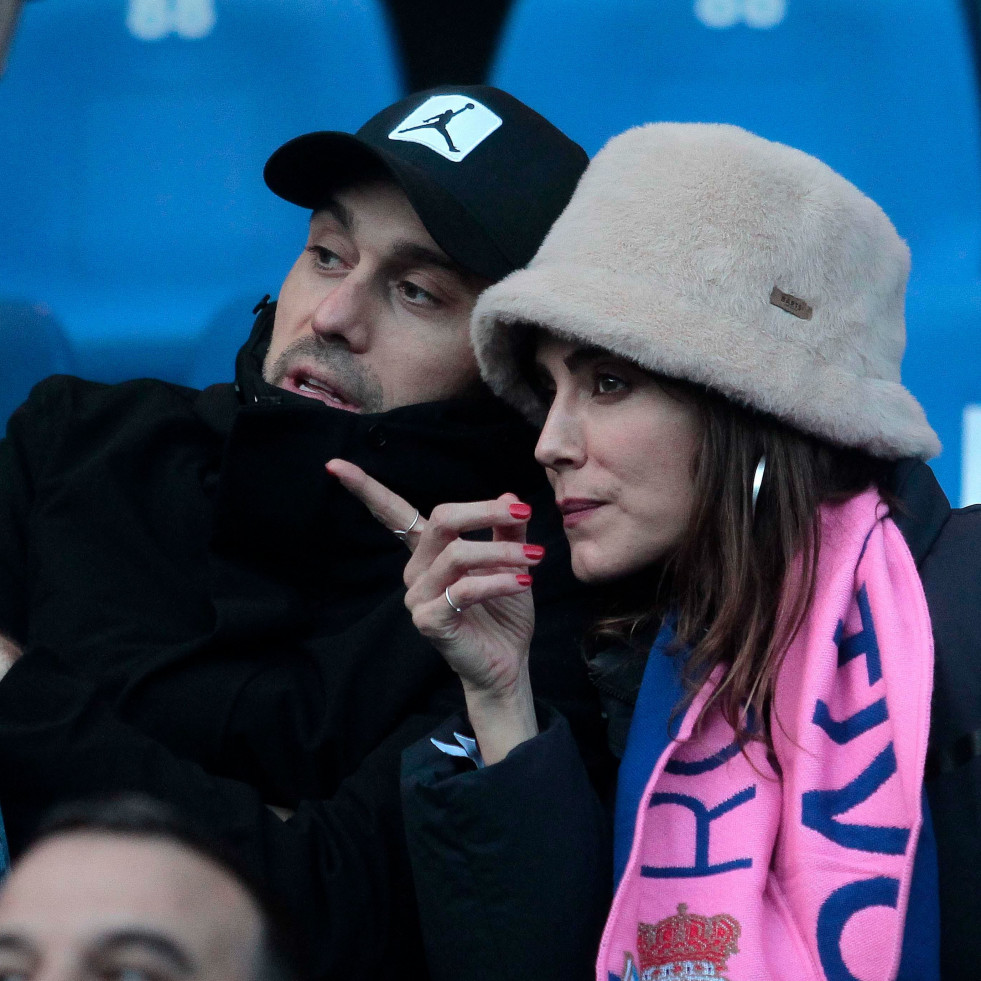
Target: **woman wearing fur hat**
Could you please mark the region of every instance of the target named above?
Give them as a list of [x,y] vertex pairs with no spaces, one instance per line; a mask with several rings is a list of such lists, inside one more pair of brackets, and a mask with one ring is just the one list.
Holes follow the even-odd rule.
[[[900,383],[908,250],[881,209],[828,167],[805,154],[728,126],[653,123],[618,136],[599,154],[532,263],[485,292],[474,313],[473,339],[484,377],[493,390],[543,426],[536,454],[554,486],[578,579],[596,585],[608,606],[593,635],[590,666],[609,718],[610,745],[620,762],[614,817],[615,891],[594,967],[599,981],[657,978],[851,979],[938,978],[941,958],[938,902],[944,921],[944,977],[972,977],[978,964],[978,760],[964,745],[981,727],[973,660],[981,651],[981,510],[953,513],[924,464],[940,447],[916,400]],[[414,619],[462,679],[476,744],[449,728],[436,742],[462,762],[421,743],[406,755],[404,806],[435,978],[586,977],[594,968],[568,954],[590,944],[596,907],[607,904],[602,810],[588,786],[561,718],[535,709],[526,660],[534,614],[529,583],[542,551],[523,539],[528,509],[514,498],[439,507],[428,520],[351,465],[335,460],[328,467],[393,530],[411,526],[406,600]],[[474,540],[468,533],[489,527],[493,540]]]

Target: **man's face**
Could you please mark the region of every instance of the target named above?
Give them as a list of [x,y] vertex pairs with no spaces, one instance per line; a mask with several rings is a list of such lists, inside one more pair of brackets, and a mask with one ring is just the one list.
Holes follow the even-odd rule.
[[251,898],[229,874],[192,850],[173,843],[145,838],[93,832],[71,832],[42,842],[16,864],[0,893],[0,978],[23,981],[247,981],[253,977],[262,933],[260,914]]
[[387,182],[370,182],[338,191],[331,202],[312,216],[307,245],[289,273],[280,292],[270,346],[262,372],[269,383],[350,412],[379,412],[405,405],[463,396],[478,388],[479,375],[469,341],[469,317],[477,296],[490,283],[457,267],[435,244],[401,190]]

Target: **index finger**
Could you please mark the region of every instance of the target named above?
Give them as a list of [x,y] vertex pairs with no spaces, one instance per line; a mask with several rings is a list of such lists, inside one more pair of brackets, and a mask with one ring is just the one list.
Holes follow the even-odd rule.
[[412,550],[425,524],[417,509],[353,463],[335,458],[326,463],[326,470],[335,477],[347,490],[364,503],[375,519],[393,533],[403,532],[412,525],[411,534],[403,539]]

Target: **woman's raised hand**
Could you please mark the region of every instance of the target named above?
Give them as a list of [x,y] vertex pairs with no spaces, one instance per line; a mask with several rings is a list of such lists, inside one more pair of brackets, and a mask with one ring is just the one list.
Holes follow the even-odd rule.
[[[462,680],[470,718],[485,762],[497,762],[515,745],[537,733],[527,661],[535,621],[529,569],[542,561],[544,548],[526,543],[526,526],[532,510],[511,493],[491,501],[439,505],[427,519],[418,514],[417,509],[350,462],[334,458],[326,468],[393,533],[410,529],[404,537],[412,555],[405,568],[406,605],[418,630],[431,641]],[[462,537],[465,533],[492,528],[492,541],[472,541]]]

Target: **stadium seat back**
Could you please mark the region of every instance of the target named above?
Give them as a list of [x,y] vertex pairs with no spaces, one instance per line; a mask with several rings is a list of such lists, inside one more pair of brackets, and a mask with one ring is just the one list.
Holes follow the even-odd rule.
[[52,374],[72,372],[74,366],[69,346],[59,325],[48,309],[42,305],[11,300],[0,302],[0,437],[3,433],[9,416],[26,397],[35,383]]
[[243,331],[243,325],[250,322],[257,300],[250,295],[244,295],[229,302],[214,314],[197,339],[190,365],[189,384],[197,388],[203,388],[215,383],[234,381],[236,356],[247,335]]
[[516,0],[491,80],[528,100],[595,153],[611,135],[648,121],[693,121],[733,123],[814,154],[848,177],[882,205],[922,261],[961,265],[966,276],[981,271],[978,216],[981,212],[981,145],[976,81],[968,29],[957,0],[582,0]]
[[0,90],[0,173],[0,207],[6,223],[0,255],[0,293],[33,297],[52,305],[78,348],[111,349],[117,340],[192,339],[217,308],[242,292],[274,294],[304,241],[305,216],[267,191],[260,176],[265,159],[284,140],[310,130],[355,127],[400,94],[393,46],[378,0],[46,0],[25,5]]

